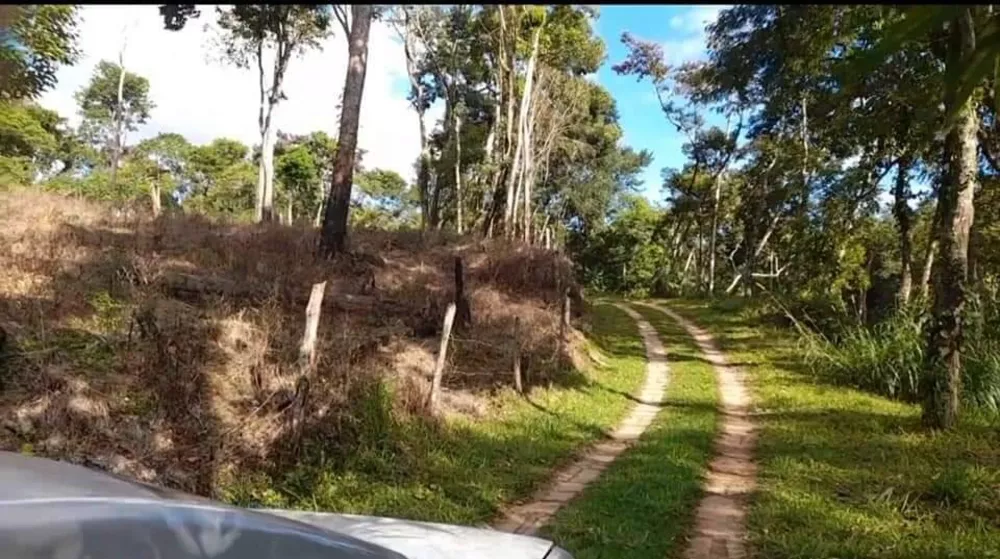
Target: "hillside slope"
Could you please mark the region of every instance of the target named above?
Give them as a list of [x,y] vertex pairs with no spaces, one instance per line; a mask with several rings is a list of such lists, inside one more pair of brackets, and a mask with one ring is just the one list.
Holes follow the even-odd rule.
[[[556,353],[561,292],[573,284],[569,261],[553,252],[492,242],[463,242],[407,233],[359,232],[352,237],[354,255],[329,262],[314,261],[315,232],[309,227],[225,225],[196,216],[168,215],[156,220],[70,198],[24,191],[0,195],[0,326],[3,337],[0,358],[0,447],[86,463],[129,476],[207,495],[219,495],[219,483],[239,471],[278,470],[297,461],[303,446],[348,449],[366,430],[365,406],[374,386],[391,386],[393,413],[421,415],[445,307],[453,296],[454,259],[461,256],[474,324],[454,334],[442,403],[447,412],[474,416],[487,412],[496,389],[512,385],[510,361],[515,317],[520,319],[525,366],[531,385],[561,381]],[[294,389],[305,305],[312,283],[328,281],[318,340],[318,364],[308,397],[303,441],[289,437],[288,409]]]

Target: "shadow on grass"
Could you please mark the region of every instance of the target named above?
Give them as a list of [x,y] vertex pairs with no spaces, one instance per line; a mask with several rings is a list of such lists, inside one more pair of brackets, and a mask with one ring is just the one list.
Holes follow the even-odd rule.
[[757,557],[788,558],[878,557],[883,558],[1000,557],[1000,431],[995,423],[974,414],[966,414],[957,429],[942,434],[922,429],[917,407],[822,382],[810,375],[797,354],[792,333],[778,331],[747,320],[736,320],[726,312],[687,301],[670,301],[670,306],[713,333],[731,358],[759,363],[749,374],[758,411],[756,417],[760,431],[756,455],[760,465],[760,485],[749,514],[750,539]]

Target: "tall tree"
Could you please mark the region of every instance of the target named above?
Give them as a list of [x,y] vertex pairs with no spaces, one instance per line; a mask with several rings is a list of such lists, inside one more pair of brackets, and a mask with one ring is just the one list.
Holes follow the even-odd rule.
[[[321,41],[328,35],[330,21],[328,7],[315,5],[234,5],[227,9],[217,8],[219,26],[222,31],[221,42],[224,58],[238,67],[245,68],[253,67],[257,68],[259,97],[258,122],[262,151],[260,162],[255,216],[258,221],[274,219],[274,158],[275,128],[273,119],[275,108],[286,97],[283,90],[284,80],[291,58],[310,49],[320,48]],[[270,68],[265,68],[267,54],[274,56]]]
[[337,150],[334,162],[333,174],[322,227],[319,251],[324,257],[331,257],[344,251],[346,247],[347,230],[361,105],[367,66],[369,32],[376,8],[366,5],[350,5],[350,18],[347,7],[335,4],[334,9],[348,39],[348,52],[349,60],[345,81]]
[[115,188],[115,179],[128,133],[136,131],[139,125],[146,122],[155,106],[149,97],[149,83],[147,79],[124,70],[120,65],[102,60],[97,65],[89,83],[76,94],[84,126],[93,144],[102,146],[109,151],[108,161],[111,172],[111,188]]
[[[945,139],[945,160],[948,166],[947,177],[939,189],[936,214],[937,235],[940,256],[933,276],[934,300],[931,319],[927,331],[928,341],[924,387],[925,392],[924,419],[929,426],[948,429],[957,421],[962,370],[960,353],[963,337],[963,312],[967,296],[969,236],[974,214],[974,197],[979,169],[977,136],[979,124],[974,95],[963,96],[959,87],[949,87],[945,89],[944,104],[946,114],[954,115]],[[948,33],[946,73],[953,77],[953,83],[976,62],[976,30],[975,17],[981,8],[967,7],[955,15],[947,24]]]

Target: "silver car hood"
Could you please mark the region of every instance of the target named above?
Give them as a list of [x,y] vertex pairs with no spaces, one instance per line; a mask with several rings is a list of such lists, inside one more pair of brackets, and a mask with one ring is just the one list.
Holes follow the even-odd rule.
[[260,512],[267,512],[342,534],[395,551],[411,559],[544,559],[553,548],[552,542],[538,538],[513,534],[487,529],[378,517],[286,510],[275,510],[267,509]]
[[485,529],[395,519],[287,510],[252,510],[230,507],[205,499],[66,463],[0,451],[0,557],[125,557],[274,559],[288,557],[335,559],[564,559],[570,556],[546,540]]

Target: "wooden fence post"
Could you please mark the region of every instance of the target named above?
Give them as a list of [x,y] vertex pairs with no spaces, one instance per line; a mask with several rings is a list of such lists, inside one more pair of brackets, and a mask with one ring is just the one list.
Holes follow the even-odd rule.
[[427,406],[432,413],[436,413],[437,402],[439,397],[440,387],[444,369],[446,358],[447,349],[454,320],[456,313],[456,305],[451,302],[447,308],[444,320],[440,345],[434,372],[431,389],[428,395]]
[[454,272],[455,290],[454,302],[457,307],[458,321],[460,329],[470,326],[472,321],[471,309],[465,294],[464,283],[463,263],[461,257],[455,256]]
[[568,286],[563,293],[559,330],[557,350],[557,358],[561,363],[564,346],[568,346],[568,336],[571,316],[570,299],[570,294],[571,290]]
[[513,371],[515,387],[516,391],[520,394],[524,394],[521,367],[521,351],[520,328],[520,318],[515,316],[514,327],[514,332],[513,339],[514,343],[513,354]]
[[299,351],[299,376],[296,383],[292,406],[292,432],[297,441],[303,421],[309,387],[309,378],[315,366],[316,356],[316,344],[319,322],[326,283],[325,281],[313,285],[306,310],[306,318],[305,329]]

